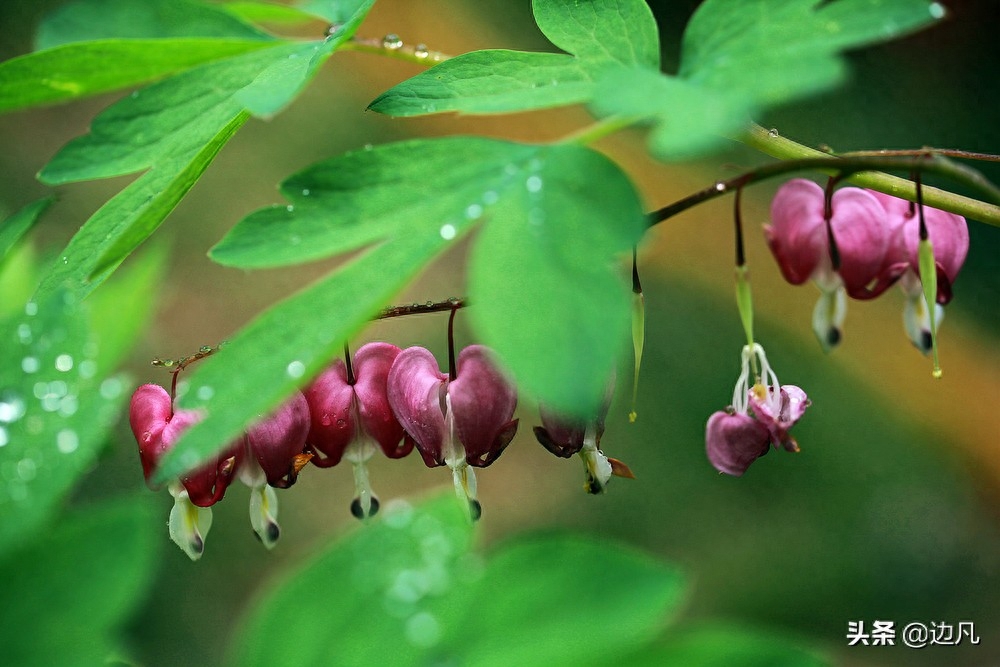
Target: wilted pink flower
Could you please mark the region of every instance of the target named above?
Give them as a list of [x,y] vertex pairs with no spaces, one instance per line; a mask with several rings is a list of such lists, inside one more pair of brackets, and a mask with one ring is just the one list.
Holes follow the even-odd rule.
[[[721,472],[736,476],[742,475],[753,461],[767,453],[771,445],[795,452],[799,451],[798,445],[788,432],[803,415],[810,402],[804,391],[797,386],[780,384],[761,346],[756,343],[752,346],[744,346],[741,357],[741,372],[734,389],[732,404],[726,411],[716,411],[709,419],[706,429],[706,453],[713,466]],[[751,376],[755,367],[758,373],[751,384]]]
[[770,438],[768,430],[763,424],[747,414],[741,414],[723,411],[717,411],[709,418],[706,429],[706,451],[708,459],[718,471],[734,476],[741,476],[756,459],[766,454],[770,448]]
[[479,510],[475,490],[475,476],[467,466],[485,467],[497,459],[516,434],[518,420],[512,418],[517,402],[516,390],[497,367],[485,346],[474,345],[463,349],[458,358],[455,380],[440,371],[434,356],[425,348],[411,347],[401,352],[393,364],[388,377],[388,399],[394,413],[410,438],[414,441],[427,467],[446,465],[453,470],[457,491],[469,500],[474,519]]

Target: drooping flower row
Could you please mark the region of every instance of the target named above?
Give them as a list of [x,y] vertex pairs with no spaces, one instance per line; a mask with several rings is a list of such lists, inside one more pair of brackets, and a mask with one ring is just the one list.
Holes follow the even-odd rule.
[[[211,521],[211,506],[222,499],[231,482],[238,477],[251,487],[251,524],[265,546],[272,547],[278,538],[277,499],[272,488],[288,488],[308,462],[325,469],[345,460],[353,465],[356,494],[350,510],[360,519],[378,512],[378,499],[372,491],[366,465],[377,450],[392,459],[404,457],[416,448],[427,467],[447,466],[452,472],[457,494],[466,502],[472,520],[481,514],[473,468],[489,466],[501,455],[516,433],[519,420],[512,418],[517,404],[517,391],[482,345],[467,346],[458,357],[453,375],[441,372],[431,352],[418,346],[403,350],[389,343],[373,342],[359,348],[350,363],[338,359],[307,386],[253,426],[212,460],[168,485],[175,501],[169,524],[171,537],[193,559],[200,557]],[[132,397],[129,417],[148,484],[162,455],[174,445],[184,431],[202,418],[199,412],[173,409],[171,397],[161,386],[149,384],[139,387]],[[588,473],[587,489],[594,493],[602,491],[612,473],[630,477],[627,467],[603,455],[598,448],[605,413],[594,417],[598,428],[559,418],[543,410],[538,439],[560,457],[580,453]]]
[[[784,184],[775,195],[771,208],[771,225],[765,226],[765,236],[785,279],[794,286],[812,280],[820,288],[821,296],[814,312],[813,329],[824,349],[831,349],[839,342],[846,313],[846,296],[858,299],[876,298],[897,282],[905,294],[904,327],[912,343],[925,354],[931,350],[931,340],[943,316],[943,307],[952,299],[952,287],[969,251],[968,223],[961,216],[925,206],[920,210],[911,202],[881,193],[854,187],[839,188],[830,196],[816,183],[803,179],[794,179]],[[925,222],[926,235],[932,245],[937,287],[933,316],[922,299],[919,251],[921,239],[920,218]]]

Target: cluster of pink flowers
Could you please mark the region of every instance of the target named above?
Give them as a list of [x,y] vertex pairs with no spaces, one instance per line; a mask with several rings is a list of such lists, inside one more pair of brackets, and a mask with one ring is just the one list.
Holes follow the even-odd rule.
[[[925,354],[930,351],[937,327],[943,316],[943,307],[952,298],[952,286],[968,252],[969,238],[966,220],[960,216],[924,206],[922,211],[906,200],[855,187],[845,187],[829,193],[812,181],[797,178],[784,184],[775,195],[771,208],[771,224],[764,227],[765,238],[787,282],[796,285],[812,280],[822,292],[813,314],[813,331],[827,352],[840,342],[848,297],[871,300],[897,283],[905,294],[904,328],[912,343]],[[743,348],[741,372],[729,407],[710,416],[706,430],[706,451],[710,462],[719,472],[738,476],[773,447],[798,452],[799,447],[788,431],[800,419],[810,403],[805,391],[795,385],[780,385],[760,345],[753,343]],[[926,303],[920,273],[921,244],[929,240],[934,267],[932,279],[937,283],[932,312]]]
[[795,285],[811,280],[820,288],[821,296],[814,312],[813,328],[824,349],[830,349],[839,342],[846,313],[846,296],[858,299],[872,299],[898,283],[905,295],[904,327],[912,343],[925,354],[931,349],[931,337],[943,316],[943,307],[951,300],[953,284],[967,255],[969,244],[967,223],[963,217],[928,207],[922,208],[927,234],[932,245],[937,281],[935,317],[931,316],[923,300],[919,275],[920,213],[912,203],[889,195],[854,187],[837,189],[829,200],[821,187],[808,179],[794,179],[784,184],[775,195],[771,208],[772,224],[764,228],[766,239],[785,279]]
[[[303,466],[332,467],[344,459],[353,465],[356,496],[350,508],[359,519],[376,514],[380,503],[371,488],[366,463],[378,450],[391,459],[402,458],[416,448],[427,467],[447,466],[452,472],[456,490],[474,521],[481,513],[473,468],[490,466],[514,438],[519,421],[513,417],[518,393],[484,346],[472,345],[460,352],[453,377],[441,371],[431,351],[416,346],[403,350],[389,343],[373,342],[360,347],[349,364],[339,359],[267,417],[263,417],[213,459],[168,485],[175,502],[169,522],[170,536],[193,560],[200,557],[211,522],[211,506],[221,500],[236,477],[251,487],[251,523],[260,540],[270,549],[278,540],[277,500],[273,489],[292,486]],[[160,459],[202,415],[196,411],[174,410],[171,397],[161,386],[149,384],[138,387],[132,398],[129,418],[148,485]],[[584,426],[542,410],[543,427],[536,428],[540,442],[559,456],[582,455],[588,472],[588,491],[601,492],[612,474],[632,476],[625,465],[604,456],[598,448],[607,403],[593,425]]]

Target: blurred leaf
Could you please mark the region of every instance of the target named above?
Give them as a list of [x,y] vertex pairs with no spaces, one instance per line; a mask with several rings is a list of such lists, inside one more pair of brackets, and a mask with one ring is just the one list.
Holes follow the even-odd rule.
[[283,581],[275,582],[252,609],[232,643],[229,664],[245,667],[274,665],[275,647],[281,647],[281,660],[287,664],[307,665],[336,664],[342,667],[414,664],[426,649],[407,638],[421,639],[421,623],[435,622],[426,609],[431,601],[455,588],[467,585],[476,572],[467,554],[473,531],[465,512],[453,495],[449,494],[415,507],[405,503],[387,503],[378,517],[368,525],[361,526],[347,537],[333,542],[316,557],[293,572]]
[[448,598],[434,604],[443,632],[440,648],[431,653],[448,656],[447,664],[459,664],[471,667],[504,667],[509,665],[614,664],[623,653],[656,637],[681,602],[685,591],[684,578],[673,567],[618,544],[576,536],[552,535],[518,539],[499,548],[487,562],[481,576],[467,587],[455,589]]
[[164,282],[168,253],[166,246],[152,246],[137,256],[100,289],[87,300],[91,331],[100,344],[102,352],[97,361],[97,374],[102,376],[112,372],[126,359],[134,344],[153,321],[161,286]]
[[111,654],[119,652],[118,629],[145,594],[151,579],[157,549],[153,538],[158,524],[144,502],[117,502],[101,506],[92,506],[66,517],[34,542],[25,545],[0,560],[0,572],[4,585],[0,590],[0,643],[3,647],[5,663],[24,667],[60,665],[103,666]]
[[69,44],[11,59],[0,64],[0,112],[13,111],[41,105],[61,103],[148,82],[192,67],[199,64],[270,46],[270,42],[227,39],[215,40],[209,39],[176,38],[172,39],[154,39],[106,40]]
[[0,266],[2,266],[8,254],[22,237],[32,228],[42,214],[54,200],[52,196],[29,203],[0,223]]
[[79,298],[94,289],[141,243],[152,234],[200,176],[228,140],[248,118],[248,112],[274,114],[301,89],[338,42],[331,42],[287,43],[197,67],[123,99],[98,116],[93,123],[91,134],[73,140],[52,159],[39,176],[45,183],[56,184],[120,175],[145,169],[149,170],[95,213],[69,243],[41,284],[40,294],[45,295],[63,287]]
[[833,663],[812,650],[786,637],[736,627],[709,626],[668,632],[665,639],[635,653],[629,653],[622,656],[622,663],[632,667],[661,667],[667,665],[675,665],[687,667],[830,667]]
[[291,664],[384,665],[460,664],[470,666],[575,664],[586,659],[609,659],[655,635],[683,596],[682,577],[672,568],[642,554],[609,543],[568,536],[538,536],[502,546],[484,562],[468,552],[473,532],[458,502],[450,494],[419,506],[387,506],[382,517],[345,539],[334,542],[324,553],[272,588],[251,613],[234,642],[231,665],[272,664],[274,645],[283,647],[282,659]]
[[23,312],[0,322],[0,341],[0,443],[0,472],[6,481],[0,488],[0,553],[23,540],[47,520],[58,503],[96,458],[123,403],[123,381],[117,377],[104,379],[96,374],[101,352],[98,343],[87,329],[87,315],[81,306],[68,303],[63,294],[57,293],[48,298],[29,303]]
[[647,117],[654,125],[649,148],[660,159],[683,159],[699,156],[721,147],[725,135],[739,131],[751,114],[834,87],[846,77],[846,66],[839,54],[846,50],[889,40],[928,25],[944,14],[940,5],[923,0],[844,0],[822,3],[812,0],[708,0],[700,5],[684,32],[680,72],[676,77],[663,75],[643,66],[604,71],[590,107],[598,117],[621,115]]
[[24,304],[32,295],[38,284],[38,272],[35,248],[29,241],[15,245],[0,264],[0,293],[3,297],[0,301],[0,320],[16,314],[22,313]]
[[324,19],[333,24],[341,27],[340,34],[350,37],[354,34],[374,4],[375,0],[302,0],[295,5],[303,11],[307,12]]
[[650,9],[643,0],[598,0],[582,3],[571,0],[534,0],[533,8],[538,27],[553,44],[573,55],[496,50],[475,51],[452,58],[390,89],[370,104],[370,109],[393,116],[412,116],[449,111],[478,114],[511,112],[560,106],[589,101],[594,94],[593,83],[602,69],[611,64],[659,68],[659,42],[656,24]]
[[228,12],[254,23],[270,23],[284,25],[294,25],[318,20],[316,16],[294,6],[275,4],[267,2],[263,2],[236,0],[228,0],[220,5]]
[[268,40],[270,36],[217,6],[190,0],[80,0],[62,5],[46,16],[36,33],[36,51],[76,42],[116,39],[219,38],[239,40]]
[[510,179],[499,192],[499,198],[471,253],[469,272],[470,316],[481,339],[491,346],[516,379],[519,388],[558,413],[588,417],[598,411],[630,325],[630,292],[615,258],[630,251],[645,231],[645,218],[638,195],[627,176],[614,163],[595,151],[574,145],[556,145],[537,150],[536,157],[508,172]]

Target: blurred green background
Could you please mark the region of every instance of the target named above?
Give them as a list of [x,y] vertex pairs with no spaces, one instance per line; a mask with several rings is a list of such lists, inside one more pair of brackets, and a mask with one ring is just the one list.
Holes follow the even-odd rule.
[[[843,346],[827,357],[813,341],[808,321],[817,291],[784,285],[755,227],[766,221],[768,201],[777,182],[747,192],[744,214],[758,315],[758,334],[781,381],[806,387],[814,404],[796,430],[801,454],[771,453],[738,480],[716,474],[704,457],[704,423],[710,413],[729,403],[743,337],[731,296],[730,200],[704,205],[652,231],[639,255],[646,295],[647,337],[636,424],[626,420],[631,360],[623,357],[618,392],[603,442],[604,452],[628,462],[638,479],[614,481],[605,497],[586,496],[579,463],[554,459],[534,442],[535,406],[521,405],[522,431],[500,461],[481,474],[481,546],[536,528],[567,527],[629,543],[684,567],[694,584],[680,623],[711,619],[788,632],[828,651],[843,665],[980,665],[1000,662],[1000,512],[1000,349],[997,332],[1000,321],[1000,230],[970,222],[972,249],[942,330],[943,380],[931,381],[930,364],[909,346],[901,327],[902,300],[895,292],[873,303],[851,303]],[[384,89],[418,71],[417,67],[355,53],[337,54],[293,107],[269,121],[252,120],[231,142],[149,245],[170,251],[169,267],[150,321],[127,366],[136,383],[169,379],[147,365],[152,356],[179,357],[226,338],[265,307],[319,276],[328,265],[248,273],[214,266],[205,251],[248,212],[279,200],[275,185],[289,173],[344,150],[414,135],[475,133],[530,140],[558,138],[588,121],[581,109],[475,119],[444,116],[402,122],[362,111]],[[1000,83],[995,1],[951,1],[949,19],[931,31],[849,56],[855,77],[845,87],[757,120],[802,143],[852,149],[938,146],[1000,153]],[[264,552],[252,537],[246,518],[245,490],[235,487],[217,508],[204,559],[192,564],[161,532],[154,543],[157,576],[127,628],[127,642],[142,665],[218,664],[245,606],[274,578],[351,525],[349,469],[309,469],[291,491],[280,492],[283,538],[275,552]],[[549,49],[531,21],[528,1],[381,0],[358,34],[374,38],[390,32],[448,53],[492,47]],[[108,97],[0,118],[0,212],[7,214],[48,191],[33,176],[62,144],[85,131],[92,116],[116,98]],[[660,166],[643,156],[641,132],[630,132],[600,144],[638,181],[651,210],[765,159],[742,148],[695,164]],[[123,418],[104,456],[70,502],[75,506],[103,499],[135,498],[165,523],[171,499],[145,491],[134,442]],[[953,647],[846,647],[847,621],[974,622],[983,643]],[[40,254],[54,253],[98,206],[128,181],[112,179],[58,188],[59,200],[30,239]],[[413,458],[372,462],[372,476],[383,502],[450,483],[448,475]],[[4,2],[0,8],[0,56],[7,58],[30,50],[31,30],[51,2]],[[445,319],[431,316],[374,324],[363,338],[429,346],[442,359]],[[438,299],[462,293],[463,247],[441,260],[397,301]],[[661,28],[666,68],[676,62],[681,31],[696,2],[651,2]],[[1000,168],[985,163],[981,169],[998,183]],[[459,317],[459,339],[474,341]]]

